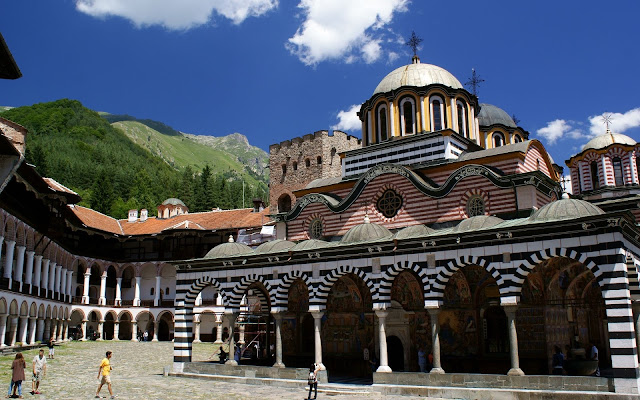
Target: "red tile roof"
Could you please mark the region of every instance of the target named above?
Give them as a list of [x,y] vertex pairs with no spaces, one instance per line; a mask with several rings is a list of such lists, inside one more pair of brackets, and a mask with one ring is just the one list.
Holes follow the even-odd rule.
[[165,219],[160,219],[156,217],[151,217],[144,221],[129,222],[127,219],[117,220],[88,208],[75,205],[68,207],[85,225],[91,228],[121,235],[150,235],[172,230],[216,230],[250,228],[257,228],[273,221],[268,216],[268,209],[255,213],[252,208],[194,213],[180,215]]

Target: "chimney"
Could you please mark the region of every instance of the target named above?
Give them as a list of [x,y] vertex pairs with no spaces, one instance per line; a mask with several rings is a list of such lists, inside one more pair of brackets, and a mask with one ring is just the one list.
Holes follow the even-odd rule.
[[134,210],[129,210],[128,217],[128,222],[136,222],[136,221],[138,217],[138,210],[136,209],[132,209]]
[[264,210],[264,204],[261,198],[255,198],[252,200],[254,207],[254,212],[260,212]]
[[148,210],[146,209],[142,209],[140,212],[140,222],[143,222],[147,220],[148,216]]

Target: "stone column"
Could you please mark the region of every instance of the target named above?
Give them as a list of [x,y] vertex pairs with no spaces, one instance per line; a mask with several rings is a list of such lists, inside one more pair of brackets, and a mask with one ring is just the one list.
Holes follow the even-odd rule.
[[62,301],[63,302],[65,302],[66,298],[66,294],[67,290],[66,291],[67,279],[67,271],[64,267],[61,270],[61,281],[58,299]]
[[234,338],[235,322],[238,316],[238,313],[230,313],[229,316],[229,358],[226,362],[225,365],[237,366],[239,364],[235,361],[234,356]]
[[[193,343],[199,343],[201,342],[200,337],[200,321],[198,320],[194,320],[194,338]],[[198,316],[194,315],[194,319]]]
[[42,342],[44,341],[44,333],[45,323],[44,319],[40,318],[38,318],[36,324],[36,340]]
[[113,340],[115,341],[119,341],[119,321],[114,321],[114,335]]
[[87,324],[88,320],[84,319],[86,320],[82,320],[82,324],[81,326],[82,332],[82,336],[80,339],[80,341],[86,341],[87,339]]
[[90,280],[91,270],[88,266],[84,274],[84,284],[83,291],[82,304],[89,304],[89,290]]
[[36,323],[37,317],[30,317],[29,320],[29,335],[28,342],[29,344],[33,344],[35,343],[36,331]]
[[223,319],[223,314],[216,313],[215,315],[216,331],[217,329],[216,339],[214,343],[217,344],[221,344],[223,343],[222,338],[223,328],[223,324],[222,317]]
[[99,301],[98,305],[106,305],[106,285],[107,273],[106,271],[102,274],[101,279],[100,290]]
[[388,355],[387,350],[386,331],[385,322],[388,315],[388,311],[384,310],[376,310],[375,313],[378,318],[379,351],[380,351],[379,360],[380,358],[380,364],[376,371],[377,372],[381,372],[387,373],[392,372],[391,368],[388,365]]
[[325,312],[316,311],[312,311],[311,313],[314,320],[314,332],[315,354],[315,363],[319,365],[321,370],[326,370],[326,368],[322,362],[322,354],[321,331],[321,319]]
[[160,300],[161,280],[161,276],[156,276],[155,295],[154,302],[154,306],[158,307],[159,305],[160,307]]
[[103,320],[99,320],[98,325],[98,331],[99,335],[97,339],[98,341],[102,341],[103,339],[103,325],[105,321]]
[[17,316],[16,317],[12,317],[11,322],[11,337],[10,346],[15,346],[15,344],[17,340],[17,332],[18,324],[19,320]]
[[55,284],[56,269],[57,265],[54,261],[50,264],[49,273],[49,284],[47,297],[49,298],[53,298],[55,296],[53,296]]
[[50,335],[51,329],[50,330],[51,324],[51,319],[49,318],[45,318],[44,321],[44,329],[43,333],[42,342],[44,342],[50,340],[51,334]]
[[154,330],[152,342],[157,342],[158,340],[158,335],[159,321],[157,320],[155,321],[154,322]]
[[55,299],[59,299],[60,287],[61,283],[61,279],[62,265],[60,264],[56,264],[54,271],[54,284],[52,290],[53,296]]
[[281,329],[282,321],[282,314],[278,312],[272,314],[274,318],[275,322],[275,352],[276,358],[275,363],[272,367],[282,368],[286,367],[282,360],[282,352],[283,354],[282,347]]
[[64,320],[63,319],[62,330],[62,341],[69,341],[68,334],[68,328],[70,320],[68,319]]
[[19,330],[18,339],[23,345],[26,344],[27,338],[27,336],[28,316],[22,316],[18,319],[20,319]]
[[245,324],[240,324],[239,327],[239,337],[238,344],[245,344],[245,328],[246,328]]
[[67,270],[67,285],[66,290],[68,298],[68,302],[70,303],[72,302],[73,292],[73,270]]
[[34,255],[36,253],[33,251],[26,251],[25,275],[25,280],[24,284],[29,285],[30,285],[29,293],[31,293],[31,288],[33,280]]
[[[6,325],[8,314],[0,314],[0,348],[5,347],[6,347],[5,341],[6,337]],[[1,244],[0,242],[0,246],[1,248]]]
[[19,282],[19,287],[14,289],[22,291],[23,277],[24,259],[26,247],[24,246],[16,246],[16,265],[15,280]]
[[6,242],[6,251],[4,267],[4,277],[8,279],[8,284],[10,289],[12,286],[12,279],[14,251],[15,246],[16,242],[8,240]]
[[[40,296],[41,281],[42,263],[43,255],[36,255],[35,258],[34,271],[34,275],[31,293],[37,296]],[[37,286],[36,290],[33,286]]]
[[58,319],[57,327],[58,327],[57,331],[56,340],[58,342],[62,342],[63,338],[63,335],[64,321],[61,317],[60,319]]
[[136,275],[135,280],[135,288],[133,305],[136,306],[140,306],[141,302],[140,297],[141,277]]
[[521,376],[525,373],[520,369],[519,365],[518,344],[516,326],[515,320],[516,318],[517,305],[512,305],[502,306],[507,316],[507,327],[509,335],[510,352],[511,364],[511,368],[508,372],[508,375]]
[[433,366],[430,373],[435,374],[443,374],[444,372],[441,366],[440,348],[439,335],[440,326],[439,325],[438,317],[440,309],[438,308],[428,308],[427,310],[430,315],[430,320],[432,336],[432,344]]
[[116,307],[121,305],[122,298],[121,300],[121,287],[122,279],[123,278],[119,277],[117,279],[116,277],[116,282],[115,301],[114,299]]
[[138,342],[137,335],[137,320],[133,320],[132,323],[132,336],[131,341]]

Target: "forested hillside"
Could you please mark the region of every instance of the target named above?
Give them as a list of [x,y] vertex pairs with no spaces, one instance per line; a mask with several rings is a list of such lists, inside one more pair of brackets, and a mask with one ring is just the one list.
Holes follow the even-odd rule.
[[[237,172],[231,170],[215,175],[209,165],[197,170],[191,167],[176,168],[130,140],[122,131],[112,126],[96,112],[83,107],[81,103],[74,100],[63,99],[59,101],[9,109],[1,112],[2,117],[13,121],[28,129],[26,156],[28,162],[35,165],[40,174],[54,179],[80,194],[83,199],[81,204],[117,218],[126,218],[128,209],[148,208],[151,215],[155,214],[156,206],[169,197],[178,197],[190,208],[190,212],[204,211],[217,207],[224,209],[242,207],[242,181],[237,179]],[[266,198],[266,193],[246,191],[246,206],[251,206],[251,196]]]

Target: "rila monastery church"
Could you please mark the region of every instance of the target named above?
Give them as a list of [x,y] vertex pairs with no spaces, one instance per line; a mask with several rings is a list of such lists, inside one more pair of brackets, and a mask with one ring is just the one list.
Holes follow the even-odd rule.
[[[52,179],[40,176],[23,158],[30,134],[21,126],[0,118],[1,175],[0,180],[0,342],[3,347],[49,339],[137,340],[137,333],[147,331],[154,340],[174,341],[174,374],[197,370],[192,361],[192,342],[239,344],[253,353],[240,364],[259,364],[277,372],[319,364],[331,376],[366,377],[375,383],[398,383],[404,373],[419,371],[417,353],[420,348],[433,355],[433,369],[419,378],[434,384],[458,373],[522,383],[529,376],[550,375],[554,345],[568,354],[567,374],[584,375],[595,371],[584,350],[593,343],[600,351],[601,378],[584,378],[584,387],[618,393],[639,394],[640,291],[637,268],[640,263],[640,146],[630,137],[610,131],[590,141],[564,164],[571,177],[571,195],[564,194],[560,183],[564,169],[500,107],[482,103],[448,71],[414,57],[411,63],[388,72],[361,107],[362,137],[320,131],[270,146],[270,207],[264,208],[259,200],[253,208],[192,213],[179,199],[168,199],[155,210],[131,210],[128,220],[117,220],[77,204],[80,196]],[[5,45],[0,74],[7,78],[19,71]],[[539,389],[556,386],[557,382],[536,380]],[[376,359],[376,372],[372,374],[370,361]],[[225,368],[239,368],[232,359]]]

